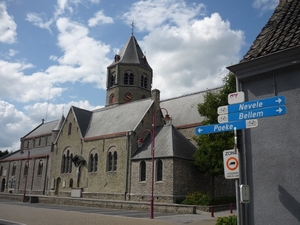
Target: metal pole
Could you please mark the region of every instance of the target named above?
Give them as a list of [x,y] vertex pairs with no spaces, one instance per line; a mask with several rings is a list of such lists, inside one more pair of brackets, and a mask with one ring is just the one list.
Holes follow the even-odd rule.
[[153,219],[154,217],[154,136],[151,132],[152,140],[151,146],[152,162],[152,177],[151,190],[150,211],[150,219]]
[[239,179],[237,179],[235,180],[236,196],[236,203],[237,219],[237,225],[240,225],[239,220],[239,213],[240,209],[239,200]]
[[152,130],[147,130],[149,129],[144,130],[141,135],[142,136],[145,131],[149,132],[151,135],[151,149],[152,163],[151,168],[152,166],[151,177],[151,190],[150,209],[150,219],[153,219],[154,217],[154,180],[155,175],[154,171],[155,167],[155,145],[156,127],[156,116],[159,111],[159,110],[163,109],[166,110],[167,114],[166,116],[169,120],[170,118],[166,109],[162,108],[160,108],[154,113],[153,118]]
[[151,173],[152,173],[151,193],[151,197],[150,214],[150,219],[153,219],[154,217],[154,162],[155,144],[156,126],[156,118],[157,110],[155,114],[153,117],[153,129],[151,133],[152,140],[151,142],[151,146],[152,164],[152,169]]
[[[30,155],[30,151],[28,148],[28,160],[27,158],[28,163],[28,167],[25,181],[25,184],[23,198],[23,202],[26,202],[26,190],[27,182],[29,171],[29,161]],[[26,166],[26,163],[25,164]]]

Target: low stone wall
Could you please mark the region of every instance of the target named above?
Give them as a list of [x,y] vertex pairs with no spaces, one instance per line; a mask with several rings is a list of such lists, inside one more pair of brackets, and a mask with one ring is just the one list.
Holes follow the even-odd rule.
[[[214,210],[214,212],[224,211],[226,210],[230,210],[230,206],[231,208],[230,204],[226,204],[224,205],[215,205],[213,206]],[[195,207],[199,210],[205,211],[207,212],[211,212],[212,210],[212,206],[204,206],[198,205]],[[232,204],[232,209],[236,209],[236,204],[234,204],[236,203]]]
[[[150,202],[141,202],[125,201],[107,200],[95,199],[73,198],[60,197],[46,196],[32,196],[28,195],[29,199],[31,198],[40,203],[51,204],[59,204],[64,205],[81,206],[94,207],[105,208],[124,209],[131,210],[135,210],[150,211]],[[154,203],[154,211],[159,212],[171,213],[186,214],[196,214],[196,206],[184,205],[177,204],[159,203]],[[22,195],[8,194],[0,194],[0,199],[7,199],[20,201],[24,200]]]

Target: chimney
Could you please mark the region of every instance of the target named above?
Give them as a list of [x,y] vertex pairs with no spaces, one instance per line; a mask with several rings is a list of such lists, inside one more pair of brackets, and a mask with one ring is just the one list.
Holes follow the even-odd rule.
[[155,89],[151,91],[151,99],[154,100],[158,105],[160,102],[160,91],[157,89]]

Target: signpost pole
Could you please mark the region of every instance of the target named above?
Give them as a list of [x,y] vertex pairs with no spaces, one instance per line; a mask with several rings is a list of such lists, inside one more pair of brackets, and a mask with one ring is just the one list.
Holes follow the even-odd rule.
[[237,225],[240,225],[239,220],[240,222],[239,215],[239,210],[240,212],[239,207],[240,209],[239,204],[239,178],[237,179],[235,179],[235,183],[236,195],[236,203],[237,219]]
[[240,158],[237,146],[237,131],[235,126],[234,131],[234,149],[236,154],[238,154],[238,158],[239,166],[238,171],[239,169],[239,178],[235,179],[236,196],[236,203],[237,219],[237,225],[240,225],[239,214],[239,210],[240,212],[239,207],[240,209],[239,204],[239,180],[241,176],[241,171]]

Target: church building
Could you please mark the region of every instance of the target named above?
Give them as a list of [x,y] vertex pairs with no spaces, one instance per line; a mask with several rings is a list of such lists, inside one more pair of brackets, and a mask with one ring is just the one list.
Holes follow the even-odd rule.
[[[173,203],[185,198],[186,194],[195,191],[210,193],[210,178],[200,174],[193,163],[193,155],[197,148],[192,138],[195,134],[195,127],[200,125],[203,119],[198,112],[198,104],[204,101],[205,91],[161,101],[159,90],[151,89],[154,77],[153,72],[134,35],[132,35],[118,55],[117,53],[112,62],[107,68],[107,83],[106,106],[92,111],[72,106],[66,115],[55,121],[43,122],[21,139],[20,149],[0,159],[0,171],[1,191],[19,194],[47,195],[52,196],[134,201],[150,201],[151,195],[155,197],[155,202],[166,202]],[[216,186],[221,187],[216,190],[216,196],[236,194],[231,181],[221,178],[216,180]]]

